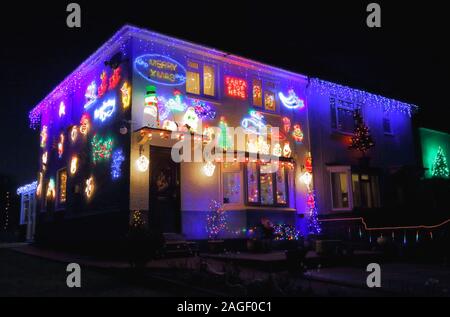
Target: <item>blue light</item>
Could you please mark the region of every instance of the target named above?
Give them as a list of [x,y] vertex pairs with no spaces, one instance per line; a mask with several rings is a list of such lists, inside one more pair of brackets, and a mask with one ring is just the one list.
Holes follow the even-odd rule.
[[250,111],[250,117],[244,118],[241,123],[242,128],[243,128],[248,132],[254,134],[260,135],[264,133],[264,131],[267,131],[267,127],[265,121],[264,122],[264,117],[260,112],[254,111]]
[[28,193],[36,191],[38,184],[37,180],[36,182],[35,180],[33,183],[22,186],[17,189],[17,195],[27,194]]
[[125,161],[125,157],[122,150],[120,148],[113,153],[111,167],[111,175],[113,180],[120,178],[122,173],[121,168],[122,163]]
[[300,108],[300,109],[304,108],[305,105],[303,100],[299,98],[298,97],[292,89],[288,91],[288,97],[284,96],[283,92],[279,92],[279,98],[285,107],[289,109],[295,109]]
[[178,86],[183,85],[186,81],[186,68],[177,61],[164,55],[154,54],[146,54],[136,58],[134,62],[134,69],[145,79],[153,83],[168,86]]
[[94,118],[103,122],[108,118],[111,117],[115,110],[116,101],[115,99],[111,99],[104,102],[103,102],[102,106],[95,110],[94,114]]

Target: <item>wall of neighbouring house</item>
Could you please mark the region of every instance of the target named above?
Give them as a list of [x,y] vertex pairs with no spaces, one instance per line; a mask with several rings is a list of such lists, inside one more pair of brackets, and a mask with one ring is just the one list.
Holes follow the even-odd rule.
[[[330,173],[327,169],[327,165],[346,165],[357,166],[361,153],[347,148],[351,143],[351,135],[333,131],[330,102],[330,95],[318,93],[312,88],[308,92],[308,100],[309,106],[308,110],[314,173],[314,181],[320,213],[325,215],[333,213],[332,206]],[[370,167],[382,169],[386,172],[389,168],[395,168],[407,165],[414,165],[415,159],[411,118],[406,114],[394,111],[389,114],[392,128],[392,135],[385,134],[383,130],[383,111],[379,106],[365,103],[362,107],[362,114],[376,145],[366,154],[371,158]]]

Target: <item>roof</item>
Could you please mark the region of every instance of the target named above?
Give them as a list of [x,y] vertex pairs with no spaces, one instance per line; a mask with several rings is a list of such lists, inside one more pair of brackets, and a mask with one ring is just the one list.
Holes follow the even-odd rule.
[[[123,48],[131,37],[163,43],[170,43],[185,50],[221,61],[241,66],[254,70],[292,79],[293,80],[308,80],[307,76],[299,74],[241,57],[218,50],[183,40],[161,34],[134,26],[130,25],[125,25],[118,31],[103,45],[97,50],[69,75],[56,87],[38,104],[29,112],[30,124],[32,128],[39,126],[41,115],[54,104],[63,96],[70,93],[79,86],[87,72],[101,61],[118,49]],[[393,100],[380,96],[376,97],[388,100]],[[413,105],[408,105],[412,108],[418,108]]]

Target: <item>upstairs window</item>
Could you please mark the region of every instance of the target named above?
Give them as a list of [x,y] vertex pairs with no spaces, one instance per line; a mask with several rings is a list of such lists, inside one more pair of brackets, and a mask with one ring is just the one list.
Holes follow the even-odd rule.
[[215,96],[215,71],[213,66],[205,65],[204,64],[203,73],[203,79],[204,95],[211,96]]
[[385,113],[383,117],[383,130],[384,134],[386,134],[391,135],[392,133],[391,121],[390,116],[388,113]]
[[187,67],[186,78],[186,92],[191,94],[200,95],[202,94],[206,96],[214,97],[216,93],[215,90],[216,82],[215,67],[211,65],[204,64],[204,65],[194,61],[188,61]]
[[261,107],[262,105],[262,81],[258,79],[254,79],[253,82],[253,105],[256,106]]
[[354,115],[356,107],[353,103],[338,99],[332,96],[330,99],[331,123],[332,129],[341,132],[346,133],[350,133],[350,134],[354,133],[355,125]]

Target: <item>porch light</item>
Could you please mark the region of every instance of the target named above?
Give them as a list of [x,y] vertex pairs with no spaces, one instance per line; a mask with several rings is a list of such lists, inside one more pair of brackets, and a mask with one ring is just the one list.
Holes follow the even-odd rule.
[[208,177],[212,177],[214,174],[215,168],[216,168],[215,164],[214,164],[210,161],[208,161],[203,167],[203,171],[206,176]]

